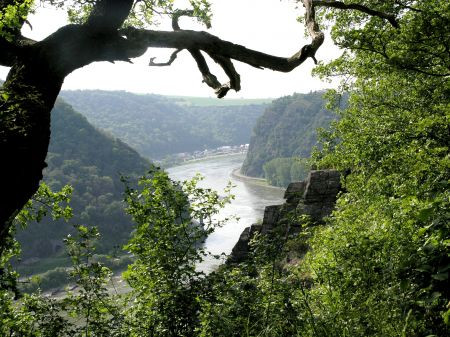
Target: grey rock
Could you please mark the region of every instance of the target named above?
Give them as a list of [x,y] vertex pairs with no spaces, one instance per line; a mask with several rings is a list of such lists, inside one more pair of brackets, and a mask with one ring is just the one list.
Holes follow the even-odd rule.
[[261,231],[261,225],[254,224],[249,227],[246,227],[241,234],[235,246],[234,246],[230,255],[226,262],[227,263],[238,263],[244,261],[248,256],[250,249],[249,243],[254,234]]
[[[249,242],[254,234],[258,232],[265,235],[270,235],[274,228],[286,223],[289,211],[296,210],[297,215],[308,215],[314,224],[318,224],[322,223],[326,217],[330,216],[335,206],[336,199],[338,194],[341,190],[340,177],[340,173],[335,170],[314,170],[309,173],[308,178],[304,181],[291,183],[286,190],[284,196],[286,200],[286,204],[267,206],[265,209],[263,220],[261,225],[253,225],[244,229],[238,241],[234,247],[226,263],[238,263],[243,261],[248,257],[249,249]],[[296,234],[301,230],[300,226],[292,223],[289,229],[289,234]]]

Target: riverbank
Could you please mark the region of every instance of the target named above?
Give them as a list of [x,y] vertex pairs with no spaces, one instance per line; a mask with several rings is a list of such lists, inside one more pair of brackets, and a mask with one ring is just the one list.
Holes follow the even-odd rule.
[[224,154],[208,156],[196,159],[188,160],[179,163],[168,167],[165,167],[166,169],[181,166],[187,165],[200,162],[218,159],[221,158],[229,157],[231,158],[241,156],[245,159],[246,153],[226,153],[228,154]]
[[232,170],[231,177],[237,180],[243,181],[244,182],[261,186],[263,186],[266,188],[270,188],[278,190],[285,190],[285,188],[269,185],[265,179],[263,178],[252,177],[244,175],[240,172],[241,167],[239,167]]

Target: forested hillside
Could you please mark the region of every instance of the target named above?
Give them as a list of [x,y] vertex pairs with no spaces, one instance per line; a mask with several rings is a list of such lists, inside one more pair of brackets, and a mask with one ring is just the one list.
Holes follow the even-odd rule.
[[[129,176],[135,179],[139,175],[144,174],[149,168],[150,163],[144,159],[134,150],[120,140],[105,134],[95,128],[79,113],[66,103],[58,101],[52,113],[52,136],[47,159],[48,166],[44,172],[44,180],[54,190],[58,190],[66,184],[72,185],[74,189],[71,202],[74,213],[74,217],[71,222],[77,224],[90,224],[98,226],[105,237],[100,252],[108,251],[116,245],[121,245],[128,240],[131,230],[131,220],[124,214],[122,200],[124,187],[120,179],[121,175]],[[55,256],[63,246],[62,239],[72,230],[72,226],[61,221],[52,221],[48,219],[38,224],[31,224],[25,231],[20,231],[18,236],[23,248],[23,258]]]
[[316,128],[324,128],[328,126],[332,120],[336,118],[333,113],[325,109],[324,105],[323,92],[317,92],[308,94],[297,94],[280,98],[274,101],[267,108],[264,113],[258,120],[253,130],[248,153],[241,170],[243,174],[257,177],[264,176],[263,165],[268,162],[276,158],[286,158],[295,156],[302,157],[308,157],[317,140]]
[[236,145],[249,143],[251,131],[257,119],[263,112],[265,105],[260,104],[221,106],[197,106],[187,105],[179,98],[171,98],[155,95],[140,95],[119,91],[78,90],[61,92],[62,97],[87,117],[92,124],[107,131],[128,143],[140,153],[145,156],[154,159],[160,159],[170,154],[188,152],[227,145]]

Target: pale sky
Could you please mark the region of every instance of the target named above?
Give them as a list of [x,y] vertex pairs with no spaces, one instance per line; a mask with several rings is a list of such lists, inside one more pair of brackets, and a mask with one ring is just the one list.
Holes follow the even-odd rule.
[[[209,32],[223,39],[257,50],[279,56],[289,57],[310,41],[304,35],[303,25],[297,22],[296,18],[303,13],[303,7],[296,8],[296,3],[292,0],[212,0],[213,8],[212,28]],[[213,90],[201,82],[201,75],[195,63],[187,51],[181,52],[175,62],[169,67],[148,67],[150,57],[157,57],[156,61],[165,62],[171,54],[171,50],[151,48],[143,57],[133,60],[134,64],[120,62],[113,64],[106,62],[98,62],[77,70],[66,78],[63,89],[87,89],[124,90],[137,93],[149,93],[171,95],[214,97]],[[230,91],[227,98],[274,98],[298,92],[304,93],[329,87],[331,85],[311,76],[311,70],[314,62],[310,59],[290,73],[281,73],[270,70],[260,70],[235,61],[235,65],[241,76],[241,92]],[[37,14],[29,18],[34,30],[25,25],[23,34],[39,41],[66,23],[65,13],[48,8],[38,10]],[[318,60],[330,60],[339,54],[338,49],[333,45],[328,35],[323,46],[319,50],[316,56]],[[191,19],[183,18],[180,22],[180,28],[202,30],[206,29]],[[228,82],[227,78],[220,69],[215,66],[213,61],[208,61],[211,69],[221,82]],[[5,79],[8,69],[0,66],[0,78]],[[170,26],[163,25],[158,28],[170,30]]]

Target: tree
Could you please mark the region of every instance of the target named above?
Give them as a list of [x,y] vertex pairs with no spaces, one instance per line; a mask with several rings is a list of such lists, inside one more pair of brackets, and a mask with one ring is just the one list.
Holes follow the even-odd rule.
[[[329,132],[324,133],[324,149],[317,157],[317,166],[337,168],[348,173],[342,182],[345,192],[340,197],[329,225],[321,229],[310,243],[312,248],[303,262],[305,274],[312,275],[313,286],[311,293],[312,307],[323,305],[316,313],[319,322],[328,329],[335,329],[353,336],[390,336],[399,335],[408,336],[447,335],[450,321],[448,278],[448,242],[450,231],[448,120],[450,111],[450,33],[450,5],[447,1],[435,0],[431,1],[394,1],[400,6],[399,29],[392,29],[375,21],[363,25],[364,19],[338,12],[332,13],[334,22],[331,34],[337,43],[352,50],[330,64],[316,69],[323,76],[346,74],[341,90],[350,91],[348,107],[338,111],[340,118]],[[350,17],[355,24],[349,25]]]

